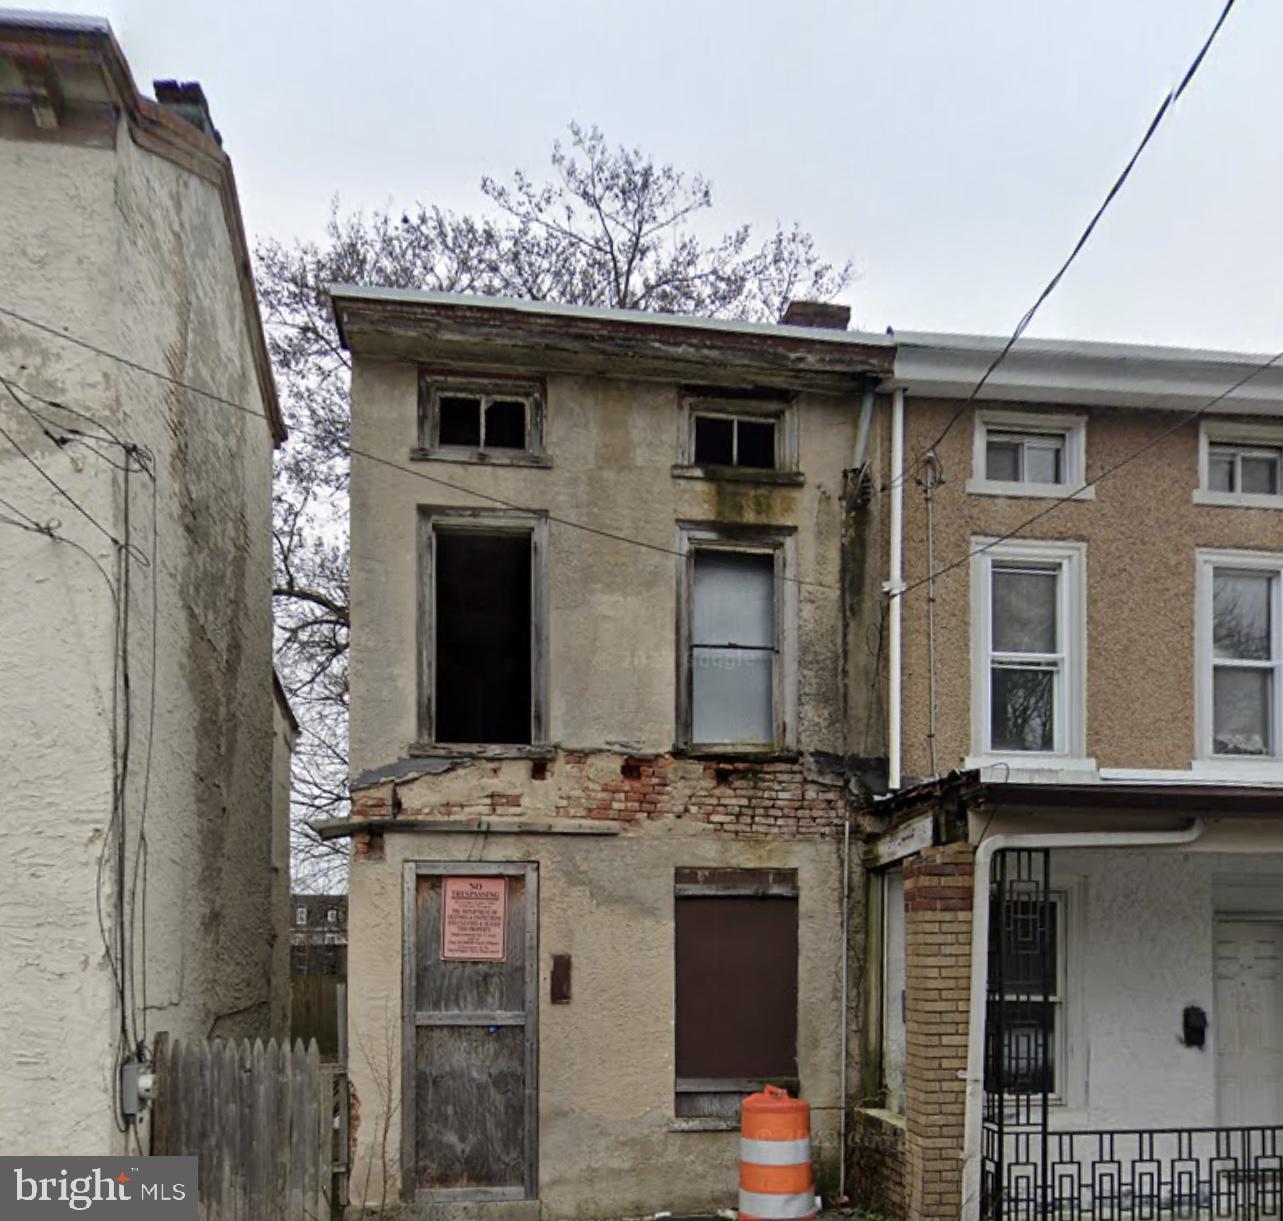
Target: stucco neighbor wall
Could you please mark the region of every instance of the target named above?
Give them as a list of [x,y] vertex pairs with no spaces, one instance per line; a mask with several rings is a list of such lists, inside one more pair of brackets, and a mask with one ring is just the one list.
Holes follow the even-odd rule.
[[[360,1147],[352,1181],[352,1204],[377,1203],[382,1196],[380,1145],[388,1063],[399,1095],[401,962],[400,941],[403,865],[407,860],[539,861],[540,1054],[539,1059],[539,1196],[544,1216],[562,1218],[641,1216],[662,1209],[696,1213],[735,1205],[738,1147],[736,1132],[673,1131],[674,871],[679,865],[797,869],[799,883],[799,1073],[813,1110],[817,1152],[831,1174],[837,1167],[840,1035],[840,845],[831,839],[752,841],[716,834],[673,821],[614,836],[492,834],[479,846],[475,836],[452,834],[387,834],[384,859],[355,861],[349,894],[349,1020],[353,1035],[352,1075],[361,1103]],[[549,1004],[550,961],[553,953],[570,953],[574,963],[574,997],[569,1005]],[[388,1199],[398,1196],[399,1120],[391,1120]]]
[[[83,445],[55,446],[7,395],[0,416],[9,434],[110,533],[138,548],[129,570],[129,770],[124,809],[127,946],[132,945],[131,1038],[284,1030],[287,991],[271,979],[277,912],[270,867],[272,731],[270,567],[271,433],[263,419],[227,410],[9,320],[0,321],[0,372],[33,391],[69,403],[154,455],[155,481],[123,474]],[[5,500],[41,523],[57,518],[60,533],[85,551],[0,523],[0,626],[7,645],[0,655],[0,757],[22,829],[0,867],[0,963],[8,984],[0,998],[0,1028],[13,1050],[0,1122],[0,1145],[13,1152],[90,1154],[121,1147],[111,1104],[119,1020],[97,912],[100,855],[109,847],[100,885],[108,914],[117,882],[111,841],[113,642],[114,547],[5,443],[0,445]],[[0,263],[5,267],[5,304],[114,352],[262,411],[229,233],[216,186],[135,145],[124,122],[99,148],[39,138],[0,138]]]
[[[1194,505],[1192,496],[1198,481],[1198,422],[1190,423],[1159,439],[1180,417],[1168,412],[1045,406],[1086,415],[1087,477],[1151,441],[1154,446],[1120,473],[1100,483],[1094,500],[1063,504],[1020,536],[1040,540],[1085,541],[1087,597],[1086,753],[1101,767],[1188,769],[1195,754],[1195,552],[1203,547],[1283,550],[1283,524],[1277,511]],[[945,482],[937,491],[934,546],[937,568],[967,554],[971,537],[1003,535],[1049,504],[1048,500],[967,494],[964,484],[972,476],[974,412],[968,409],[939,448]],[[936,582],[937,767],[942,774],[959,765],[971,751],[969,564],[963,562]],[[904,774],[911,777],[931,774],[928,746],[926,590],[923,585],[904,598]],[[905,454],[914,457],[934,441],[960,404],[911,396],[907,400]],[[911,483],[906,489],[904,519],[905,581],[910,584],[926,576],[926,517],[922,492]],[[1023,411],[1023,404],[989,404]]]

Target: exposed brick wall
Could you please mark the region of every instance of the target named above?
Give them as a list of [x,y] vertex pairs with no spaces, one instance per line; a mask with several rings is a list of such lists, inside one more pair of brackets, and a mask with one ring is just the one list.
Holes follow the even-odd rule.
[[970,1002],[970,969],[974,848],[966,843],[929,848],[905,864],[906,952],[906,1135],[907,1207],[902,1214],[913,1221],[955,1221],[960,1214],[966,1065]]
[[[559,817],[615,820],[629,828],[671,818],[703,823],[719,833],[743,836],[779,835],[789,837],[825,835],[842,826],[848,806],[843,777],[811,768],[805,761],[697,760],[667,754],[651,756],[566,751],[546,760],[508,761],[476,760],[450,773],[451,781],[434,783],[432,776],[399,787],[401,817]],[[390,785],[382,785],[354,794],[353,815],[358,818],[384,817],[391,813]],[[454,783],[458,776],[467,774],[467,784]],[[357,856],[364,852],[358,840]]]
[[858,1110],[852,1116],[850,1143],[850,1193],[853,1204],[865,1212],[892,1218],[905,1218],[907,1214],[906,1181],[906,1132],[904,1123],[897,1123],[884,1113]]

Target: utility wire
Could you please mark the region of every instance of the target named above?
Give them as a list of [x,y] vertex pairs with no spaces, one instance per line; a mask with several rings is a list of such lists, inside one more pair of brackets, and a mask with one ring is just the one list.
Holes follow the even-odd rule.
[[889,483],[884,490],[889,490],[916,474],[925,460],[925,455],[937,449],[979,395],[983,388],[1023,335],[1042,306],[1055,290],[1092,236],[1103,216],[1123,188],[1136,164],[1169,112],[1192,82],[1237,0],[1227,0],[1218,18],[1181,79],[1164,97],[1137,146],[1066,258],[1022,317],[1008,339],[940,433],[909,471],[902,473]]
[[[1283,361],[1282,350],[1243,375],[1229,387],[1196,409],[1183,415],[1148,441],[1103,470],[1083,487],[1093,487],[1108,478],[1188,424],[1202,416],[1248,382]],[[972,550],[958,559],[891,593],[890,598],[899,597],[933,581],[1001,543],[1019,536],[1025,529],[1039,521],[1064,504],[1076,499],[1083,489],[1079,488],[1051,501],[1042,509],[1009,531]]]
[[[624,543],[669,556],[685,559],[686,553],[678,549],[636,538],[573,519],[531,508],[508,499],[439,477],[346,443],[340,444],[343,453],[503,507],[523,512],[543,514],[549,522],[609,540]],[[259,419],[266,419],[264,413],[237,401],[140,364],[77,337],[35,320],[7,307],[0,306],[0,315],[9,317],[143,374],[151,376],[175,387],[189,391],[207,400]],[[776,577],[781,582],[839,593],[838,587],[797,577]],[[319,437],[326,435],[319,430],[292,423],[289,428],[300,435]],[[0,384],[9,385],[0,378]]]

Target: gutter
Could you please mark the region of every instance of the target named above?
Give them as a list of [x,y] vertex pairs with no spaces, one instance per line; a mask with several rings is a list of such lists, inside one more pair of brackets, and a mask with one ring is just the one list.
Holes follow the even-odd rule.
[[982,840],[975,852],[974,875],[970,1012],[966,1077],[965,1118],[963,1153],[962,1221],[979,1221],[981,1180],[984,1020],[976,1015],[984,1013],[988,986],[989,886],[993,854],[1004,849],[1112,848],[1177,847],[1190,844],[1201,838],[1205,828],[1202,818],[1193,818],[1187,827],[1177,831],[1022,834],[997,834]]

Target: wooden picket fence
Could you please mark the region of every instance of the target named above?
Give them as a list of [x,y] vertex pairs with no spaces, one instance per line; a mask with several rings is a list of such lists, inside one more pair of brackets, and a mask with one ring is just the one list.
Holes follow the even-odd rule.
[[347,1141],[346,1085],[341,1065],[321,1064],[317,1044],[207,1040],[171,1041],[162,1033],[155,1043],[155,1101],[151,1128],[152,1154],[197,1155],[199,1176],[198,1213],[199,1221],[329,1221],[342,1215]]

